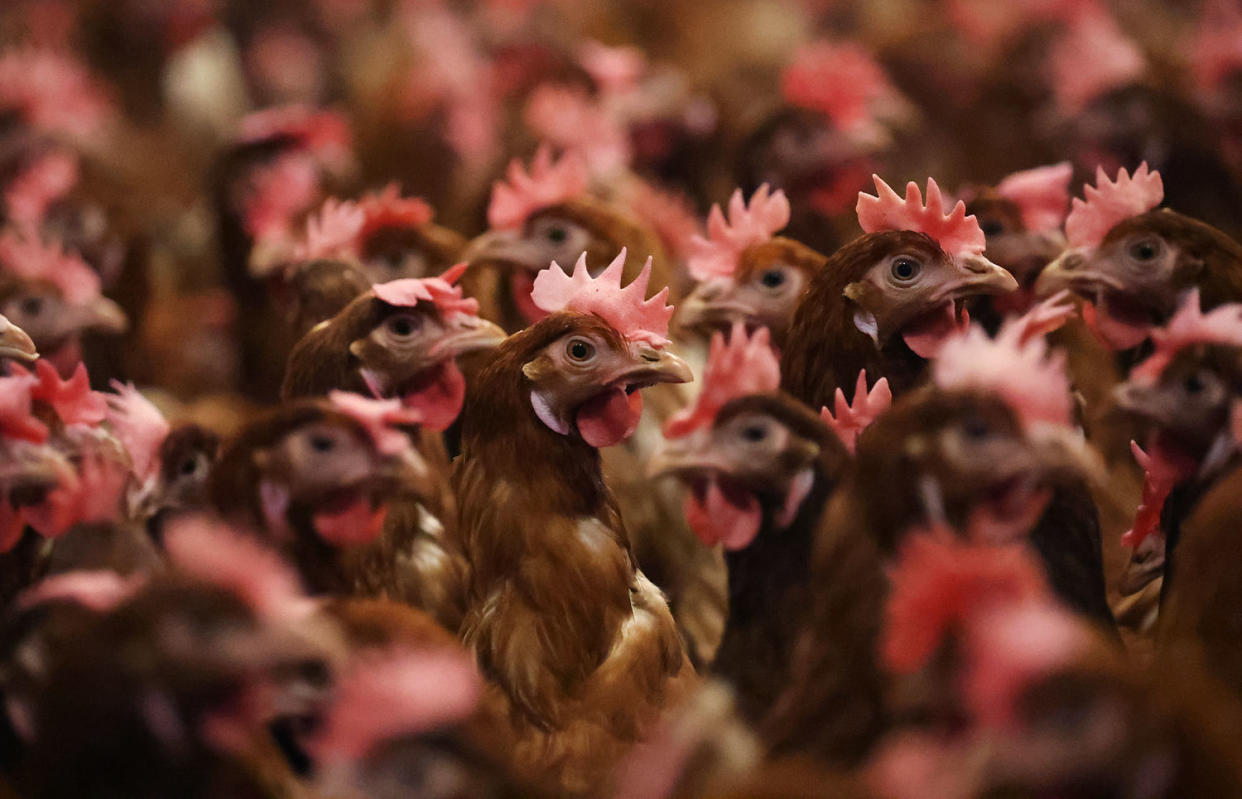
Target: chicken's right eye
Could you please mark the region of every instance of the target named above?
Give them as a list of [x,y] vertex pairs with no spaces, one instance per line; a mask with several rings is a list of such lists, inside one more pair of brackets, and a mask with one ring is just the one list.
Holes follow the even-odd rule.
[[1004,232],[1004,225],[1000,220],[990,219],[981,221],[980,226],[982,231],[986,237],[991,237],[999,235]]
[[976,417],[972,417],[965,420],[962,427],[963,431],[968,438],[977,440],[985,438],[989,436],[991,432],[990,426],[984,419]]
[[577,338],[570,341],[567,346],[567,353],[570,359],[577,362],[584,362],[589,360],[594,356],[595,350],[594,346],[589,342],[583,339]]
[[320,453],[324,453],[331,452],[335,447],[335,441],[330,437],[326,435],[315,435],[310,438],[310,445],[313,450]]
[[917,261],[908,257],[899,257],[892,262],[891,268],[891,273],[894,279],[900,282],[909,282],[915,279],[921,273],[922,265]]
[[43,300],[38,297],[29,297],[22,300],[20,307],[21,312],[28,317],[38,316],[43,311]]
[[1160,246],[1158,241],[1151,239],[1145,239],[1134,243],[1130,246],[1129,251],[1130,256],[1136,261],[1145,262],[1155,259],[1160,254]]
[[410,315],[401,315],[390,318],[387,323],[387,328],[390,333],[397,337],[404,338],[411,336],[417,331],[421,324],[419,320],[415,317]]
[[545,232],[546,238],[553,243],[560,244],[565,242],[568,237],[568,232],[563,226],[555,225],[547,228]]

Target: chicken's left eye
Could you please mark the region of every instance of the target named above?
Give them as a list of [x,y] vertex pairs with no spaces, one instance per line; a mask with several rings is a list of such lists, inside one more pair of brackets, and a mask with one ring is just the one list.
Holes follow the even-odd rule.
[[595,348],[591,343],[583,339],[572,339],[567,346],[567,351],[569,358],[580,363],[589,360],[595,354]]
[[760,280],[763,286],[772,289],[778,288],[784,284],[786,278],[784,272],[779,269],[768,269],[762,273]]
[[1134,260],[1146,262],[1152,260],[1157,257],[1160,251],[1160,246],[1158,241],[1150,239],[1145,239],[1131,245],[1129,249],[1129,254]]
[[756,443],[764,440],[767,436],[767,431],[762,425],[749,425],[742,429],[742,437],[749,442]]
[[387,323],[387,327],[390,333],[398,337],[408,337],[412,335],[417,331],[421,324],[420,320],[413,316],[409,315],[402,315],[391,318]]
[[916,278],[921,271],[922,266],[919,262],[911,258],[905,257],[900,257],[893,261],[891,267],[891,273],[894,278],[901,282],[908,282]]
[[324,435],[316,435],[311,437],[310,442],[311,447],[315,452],[326,453],[332,451],[335,446],[335,442],[331,437]]

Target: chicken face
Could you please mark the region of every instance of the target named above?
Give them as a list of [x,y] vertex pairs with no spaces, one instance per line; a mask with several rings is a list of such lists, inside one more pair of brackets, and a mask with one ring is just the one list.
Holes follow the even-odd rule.
[[25,364],[33,363],[38,357],[37,349],[32,339],[19,327],[11,322],[4,316],[0,314],[0,376],[9,374],[8,365],[12,362],[19,362]]
[[303,335],[316,324],[333,317],[359,296],[367,291],[374,282],[358,268],[345,261],[326,259],[320,259],[300,264],[293,268],[287,279],[286,312],[298,334]]
[[288,535],[296,526],[307,525],[327,542],[339,546],[369,543],[381,534],[386,514],[386,498],[401,486],[427,478],[427,468],[410,449],[397,456],[381,455],[368,435],[349,419],[324,414],[293,428],[268,447],[257,450],[252,457],[260,475],[259,492],[262,513],[267,527],[279,536]]
[[1035,301],[1035,284],[1045,267],[1064,251],[1065,238],[1060,232],[1030,231],[1025,227],[1018,205],[1010,200],[986,194],[967,205],[967,213],[975,215],[987,241],[987,247],[984,254],[989,260],[1010,272],[1018,282],[1018,288],[1015,292],[998,296],[992,301],[998,310],[1007,313],[1020,313],[1028,309]]
[[1099,247],[1093,251],[1071,249],[1063,253],[1042,272],[1036,285],[1037,292],[1044,297],[1066,288],[1084,297],[1090,307],[1083,315],[1106,344],[1115,349],[1129,349],[1143,342],[1153,326],[1162,324],[1175,309],[1179,289],[1190,286],[1204,265],[1202,254],[1188,244],[1188,238],[1177,233],[1183,218],[1165,210],[1127,219],[1113,228]]
[[898,335],[917,356],[931,358],[945,338],[963,324],[959,317],[963,300],[973,295],[1011,292],[1018,286],[1010,273],[980,256],[968,255],[958,258],[949,257],[926,235],[907,233],[871,235],[891,238],[894,246],[884,248],[884,253],[860,279],[846,286],[843,293],[856,305],[854,324],[881,347]]
[[653,475],[675,474],[691,491],[686,501],[687,520],[708,546],[722,541],[727,549],[739,549],[751,544],[766,518],[782,529],[792,523],[815,481],[815,465],[821,454],[823,435],[815,435],[815,420],[790,408],[788,402],[776,396],[760,395],[733,400],[719,411],[711,425],[669,442],[648,466]]
[[45,283],[33,282],[13,282],[0,287],[0,312],[25,332],[41,352],[65,375],[80,361],[80,336],[87,331],[114,333],[124,332],[128,324],[125,314],[116,303],[100,295],[83,304],[69,303],[55,287]]
[[819,253],[789,239],[778,238],[752,247],[743,252],[736,275],[708,280],[699,284],[680,306],[680,323],[683,328],[728,332],[736,322],[743,322],[749,331],[765,326],[771,331],[774,344],[778,347],[784,340],[803,290],[812,274],[823,266],[826,259]]
[[368,334],[350,344],[349,351],[358,361],[362,378],[371,392],[380,397],[401,397],[404,405],[420,410],[428,427],[439,430],[447,428],[460,412],[465,393],[465,380],[455,360],[460,355],[494,347],[506,337],[503,330],[491,322],[469,314],[456,313],[446,316],[430,304],[407,307],[390,306],[382,302],[384,310]]
[[598,317],[565,312],[545,321],[559,325],[570,315],[577,323],[570,326],[570,330],[543,347],[522,366],[522,373],[530,383],[530,398],[535,414],[548,428],[563,436],[575,432],[588,444],[595,447],[611,446],[623,440],[635,431],[642,412],[641,389],[657,383],[678,383],[691,381],[692,375],[686,363],[669,351],[646,342],[625,340]]

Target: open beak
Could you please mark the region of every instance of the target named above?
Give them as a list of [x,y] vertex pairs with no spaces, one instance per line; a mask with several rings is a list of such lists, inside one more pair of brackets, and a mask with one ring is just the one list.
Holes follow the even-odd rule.
[[441,360],[472,352],[494,348],[507,337],[504,330],[490,321],[468,314],[457,314],[450,321],[446,333],[429,350],[430,357],[434,360]]
[[536,272],[548,266],[547,256],[542,248],[523,237],[520,231],[498,230],[485,233],[470,241],[461,259],[471,264],[487,263],[507,265]]
[[29,363],[35,361],[39,356],[35,345],[31,338],[20,328],[10,322],[0,315],[0,359],[9,359]]
[[1088,253],[1080,249],[1071,249],[1063,252],[1048,264],[1041,272],[1035,284],[1036,293],[1040,297],[1046,297],[1067,289],[1084,296],[1092,297],[1096,289],[1103,287],[1116,291],[1124,291],[1125,287],[1115,278],[1092,267],[1088,257]]

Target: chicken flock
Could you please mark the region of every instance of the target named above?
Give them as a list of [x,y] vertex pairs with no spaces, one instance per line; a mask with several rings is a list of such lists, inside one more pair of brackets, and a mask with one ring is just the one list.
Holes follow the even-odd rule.
[[1242,2],[1134,0],[478,0],[5,0],[0,26],[0,798],[615,799],[1242,799]]

